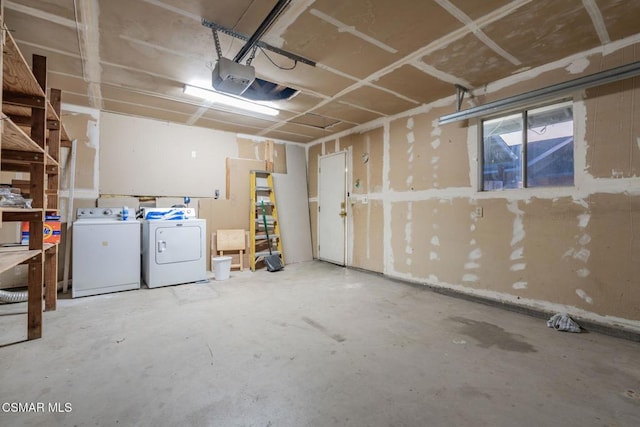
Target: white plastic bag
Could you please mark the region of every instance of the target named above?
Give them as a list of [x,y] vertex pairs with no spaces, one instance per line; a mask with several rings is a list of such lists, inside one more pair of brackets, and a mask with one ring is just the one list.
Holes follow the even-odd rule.
[[556,330],[561,331],[579,333],[581,332],[581,328],[568,314],[564,313],[559,313],[552,316],[547,322],[547,326]]

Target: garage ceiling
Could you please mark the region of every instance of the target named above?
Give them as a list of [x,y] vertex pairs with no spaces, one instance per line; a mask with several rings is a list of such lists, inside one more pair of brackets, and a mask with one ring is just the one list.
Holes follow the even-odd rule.
[[[640,1],[614,0],[349,0],[293,0],[264,36],[261,41],[317,62],[316,68],[300,63],[292,70],[282,70],[294,65],[292,60],[275,53],[258,51],[253,63],[257,77],[300,90],[291,100],[276,102],[281,114],[272,118],[208,104],[182,93],[185,84],[211,85],[211,71],[217,59],[211,30],[201,25],[202,18],[250,36],[278,1],[272,0],[4,0],[5,21],[28,61],[33,53],[48,57],[49,86],[62,89],[64,102],[108,111],[304,143],[386,116],[393,115],[455,93],[455,83],[473,89],[512,74],[640,33]],[[245,42],[220,33],[223,56],[233,58]]]

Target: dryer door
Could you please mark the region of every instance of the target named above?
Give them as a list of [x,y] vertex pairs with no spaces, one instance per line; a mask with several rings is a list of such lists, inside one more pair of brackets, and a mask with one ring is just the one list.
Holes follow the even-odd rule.
[[155,258],[157,264],[165,264],[195,261],[201,259],[203,249],[201,244],[203,229],[198,225],[189,225],[179,222],[166,221],[155,229]]

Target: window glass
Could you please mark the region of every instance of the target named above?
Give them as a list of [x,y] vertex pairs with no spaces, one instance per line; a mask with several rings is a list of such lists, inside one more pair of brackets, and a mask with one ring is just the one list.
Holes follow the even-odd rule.
[[497,190],[522,187],[522,170],[523,120],[522,114],[516,114],[483,122],[483,190]]
[[[483,154],[482,163],[482,180],[481,189],[486,191],[530,187],[559,186],[571,186],[574,182],[574,148],[572,102],[563,103],[527,110],[497,118],[482,121]],[[527,124],[526,135],[524,131],[524,123]]]
[[573,120],[571,103],[551,106],[528,111],[527,121],[527,183],[527,187],[552,186],[570,186],[574,184]]

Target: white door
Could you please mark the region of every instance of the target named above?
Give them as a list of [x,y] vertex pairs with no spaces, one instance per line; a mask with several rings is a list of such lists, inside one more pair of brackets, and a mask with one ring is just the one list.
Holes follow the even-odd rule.
[[346,152],[341,152],[319,158],[319,197],[318,228],[318,255],[319,259],[345,266],[346,213]]

